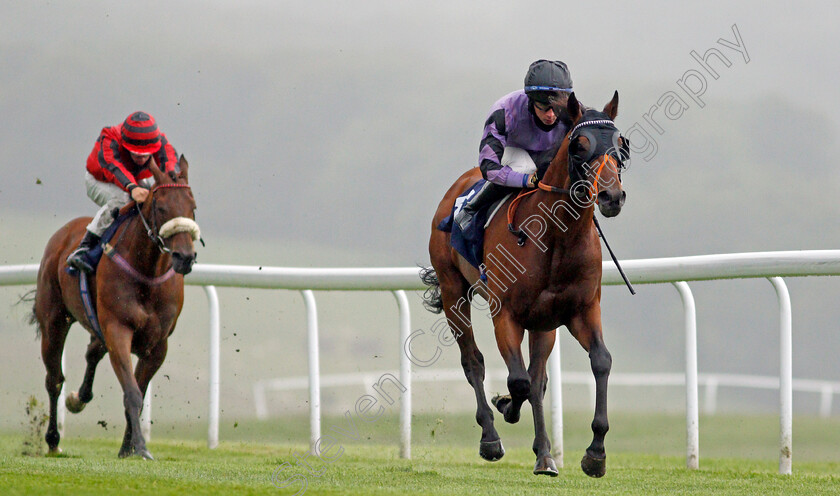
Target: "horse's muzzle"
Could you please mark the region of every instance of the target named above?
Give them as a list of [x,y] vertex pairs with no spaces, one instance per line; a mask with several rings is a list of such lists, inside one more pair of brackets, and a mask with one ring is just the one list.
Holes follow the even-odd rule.
[[598,203],[600,212],[606,217],[613,217],[619,214],[626,200],[626,194],[623,190],[617,189],[610,190],[603,190],[598,193]]
[[172,251],[172,266],[175,272],[184,275],[189,274],[196,259],[196,253],[186,254],[176,251]]

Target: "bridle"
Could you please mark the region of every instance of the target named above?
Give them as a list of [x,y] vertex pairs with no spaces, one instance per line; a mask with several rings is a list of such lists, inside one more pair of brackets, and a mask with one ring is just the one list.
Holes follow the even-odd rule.
[[[630,151],[629,140],[621,135],[611,119],[595,119],[578,123],[569,133],[568,168],[569,177],[573,180],[571,189],[556,187],[539,181],[536,186],[543,191],[573,196],[576,185],[581,183],[588,172],[580,173],[578,169],[587,170],[583,167],[594,156],[601,156],[605,157],[595,172],[593,184],[586,189],[590,192],[589,203],[595,198],[596,202],[599,188],[600,176],[604,168],[608,163],[616,169],[620,183],[622,170],[626,169]],[[508,230],[517,237],[517,245],[523,246],[527,238],[525,233],[514,227],[513,219],[517,203],[527,195],[534,193],[539,190],[535,189],[530,191],[520,193],[511,203],[508,209]],[[624,272],[603,233],[595,215],[591,217],[599,236],[603,241],[620,274],[631,293],[635,295],[635,290]],[[571,143],[582,136],[589,140],[590,146],[586,156],[581,158],[572,152]],[[581,180],[575,180],[576,175]]]
[[151,225],[144,215],[140,204],[136,204],[138,214],[145,228],[147,235],[163,254],[168,254],[172,251],[165,246],[165,239],[179,232],[189,232],[194,240],[200,240],[203,246],[204,244],[198,226],[193,220],[182,217],[171,219],[158,228],[157,224],[155,191],[165,188],[175,188],[190,189],[190,185],[175,183],[167,183],[154,186],[150,192],[152,199],[152,208]]
[[[571,195],[575,188],[576,181],[575,176],[583,179],[588,173],[580,172],[593,156],[604,156],[605,158],[595,172],[594,179],[590,188],[590,201],[598,194],[601,174],[604,168],[608,164],[615,168],[619,175],[627,166],[625,162],[629,159],[629,141],[621,135],[612,120],[606,119],[595,119],[578,123],[569,133],[570,148],[568,155],[568,163],[569,175],[572,179],[573,185],[571,189],[557,187],[540,182],[536,186],[544,191]],[[571,152],[571,143],[581,137],[587,137],[591,146],[585,158],[579,158]],[[592,126],[596,129],[585,129]]]
[[[600,176],[604,168],[608,163],[619,171],[619,181],[620,179],[620,171],[626,167],[624,163],[629,154],[629,142],[619,132],[611,119],[595,119],[577,123],[568,134],[570,144],[581,136],[587,137],[591,144],[589,152],[584,159],[580,159],[573,154],[570,147],[568,154],[568,162],[569,176],[585,177],[588,173],[577,172],[600,150],[605,158],[595,172],[594,182],[588,189],[590,194],[589,202],[598,195]],[[517,235],[522,243],[524,234],[513,226],[515,212],[519,202],[525,197],[538,191],[534,189],[529,191],[523,191],[513,200],[508,208],[508,227],[511,232]],[[573,179],[572,188],[563,188],[547,184],[541,181],[536,184],[538,189],[552,193],[573,195],[576,186],[580,182]],[[610,137],[609,143],[614,145],[608,147],[604,141],[608,133]],[[616,143],[621,138],[621,143],[612,144],[614,135]],[[584,128],[596,126],[592,131]],[[596,135],[600,135],[601,141]]]

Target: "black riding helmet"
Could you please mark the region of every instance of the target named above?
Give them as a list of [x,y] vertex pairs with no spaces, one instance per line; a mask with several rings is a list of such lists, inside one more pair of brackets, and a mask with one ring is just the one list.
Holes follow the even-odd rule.
[[571,77],[567,65],[561,61],[552,61],[541,59],[532,63],[529,68],[524,81],[524,90],[531,100],[546,104],[552,103],[553,98],[558,96],[559,92],[571,93],[573,87]]

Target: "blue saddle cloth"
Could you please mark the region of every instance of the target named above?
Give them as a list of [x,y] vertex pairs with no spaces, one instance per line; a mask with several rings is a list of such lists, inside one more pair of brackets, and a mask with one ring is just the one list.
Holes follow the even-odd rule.
[[477,268],[483,262],[484,228],[492,205],[482,206],[475,214],[470,222],[462,232],[460,225],[454,222],[454,215],[463,208],[467,201],[479,191],[486,181],[482,179],[459,196],[454,204],[452,213],[440,222],[436,229],[446,232],[451,232],[450,243],[452,247],[472,265]]

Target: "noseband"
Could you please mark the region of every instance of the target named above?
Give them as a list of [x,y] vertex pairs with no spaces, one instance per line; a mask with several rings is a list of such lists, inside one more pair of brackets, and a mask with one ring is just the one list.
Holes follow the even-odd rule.
[[194,241],[201,240],[199,227],[194,220],[184,217],[178,217],[171,219],[158,228],[156,216],[156,199],[154,194],[158,189],[167,188],[179,188],[190,189],[190,186],[186,184],[169,183],[154,186],[150,192],[152,196],[152,209],[151,226],[143,214],[140,204],[135,204],[140,218],[146,230],[147,235],[155,244],[162,254],[171,253],[171,250],[165,246],[165,240],[174,235],[181,232],[188,232]]

